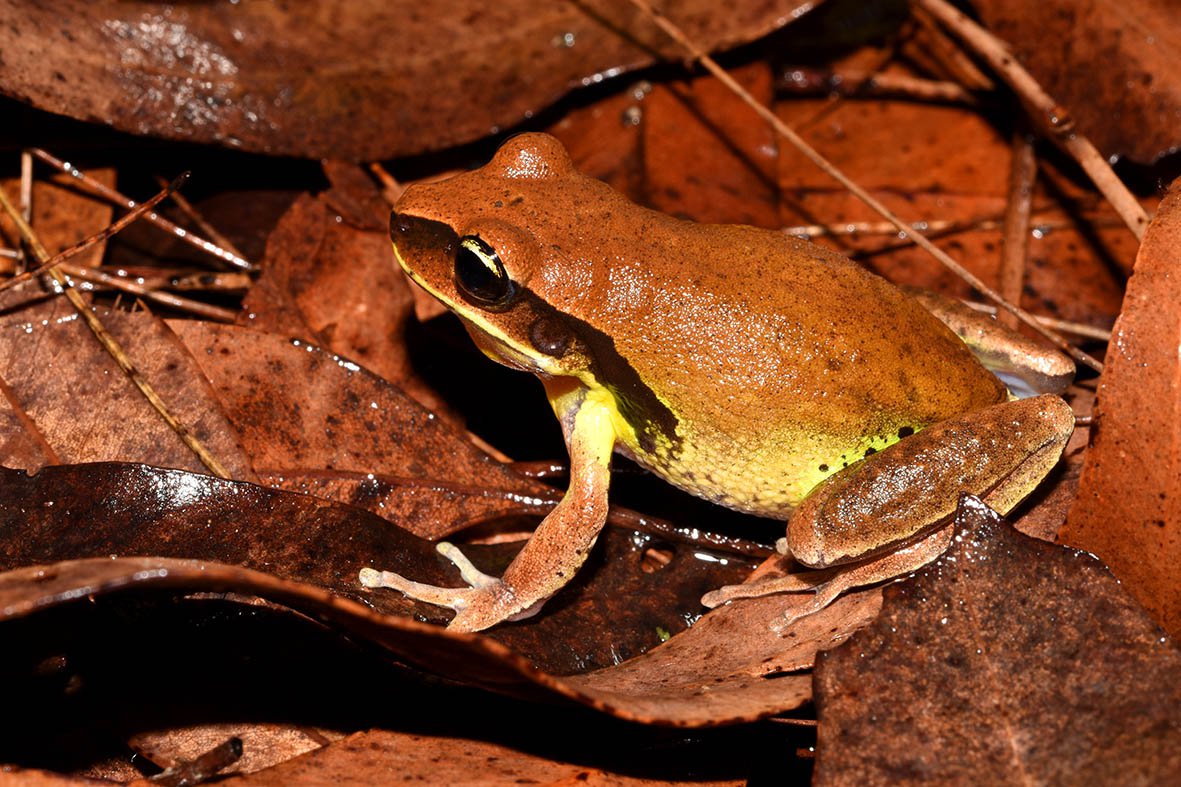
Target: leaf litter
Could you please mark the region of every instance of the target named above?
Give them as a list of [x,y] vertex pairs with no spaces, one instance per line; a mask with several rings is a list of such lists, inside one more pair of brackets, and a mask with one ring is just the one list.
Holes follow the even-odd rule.
[[[268,491],[263,510],[280,510],[318,534],[311,545],[265,543],[286,538],[284,528],[262,515],[254,541],[262,557],[279,549],[285,569],[273,576],[221,562],[235,551],[195,538],[198,553],[119,559],[157,563],[71,563],[118,533],[98,532],[79,554],[45,558],[66,577],[59,597],[27,594],[20,602],[58,604],[98,587],[101,598],[124,586],[169,585],[185,593],[233,590],[289,606],[398,654],[414,642],[409,660],[431,668],[453,663],[452,677],[537,698],[563,696],[623,717],[667,724],[699,725],[749,720],[808,701],[812,687],[806,668],[819,648],[835,645],[875,613],[878,591],[842,601],[839,618],[818,621],[801,643],[760,637],[786,601],[749,602],[715,610],[660,647],[650,647],[697,615],[689,601],[653,601],[677,575],[707,584],[687,549],[623,533],[608,533],[596,572],[548,610],[554,628],[527,624],[492,632],[513,650],[497,650],[488,637],[464,640],[364,606],[383,605],[351,585],[347,570],[329,582],[313,564],[338,544],[326,533],[331,521],[368,544],[401,543],[416,576],[445,578],[448,568],[408,532],[378,537],[368,532],[405,526],[432,537],[461,530],[470,521],[516,513],[513,496],[552,497],[553,489],[498,465],[456,429],[439,433],[446,411],[422,412],[403,392],[425,393],[398,346],[409,312],[400,282],[387,281],[390,304],[348,287],[350,279],[384,280],[385,233],[373,191],[348,164],[327,164],[332,191],[296,201],[271,239],[263,275],[242,318],[271,333],[173,320],[128,322],[130,335],[156,336],[164,325],[183,342],[164,353],[164,367],[219,415],[208,429],[229,441],[222,450],[242,463],[242,478],[258,478],[342,500],[389,516],[392,526],[347,506],[293,501]],[[870,218],[806,166],[777,151],[764,126],[746,121],[707,80],[642,86],[570,113],[556,129],[586,168],[669,212],[775,226],[823,219],[829,228]],[[972,108],[940,108],[902,101],[781,102],[780,111],[849,161],[864,155],[864,176],[887,201],[898,198],[903,215],[951,216],[962,224],[949,240],[987,280],[996,252],[988,221],[1003,210],[1004,188],[989,174],[1004,171],[1009,142]],[[1032,242],[1025,306],[1098,326],[1108,324],[1118,309],[1119,275],[1134,250],[1123,230],[1106,226],[1103,209],[1051,153],[1038,204],[1051,210]],[[91,415],[74,427],[52,413],[65,394],[50,388],[25,407],[8,406],[5,437],[21,467],[40,467],[51,461],[44,448],[72,447],[65,462],[117,459],[165,464],[146,419],[127,421],[127,434],[145,430],[138,446],[122,435],[78,441]],[[828,241],[860,254],[898,281],[950,283],[887,235],[827,233]],[[715,126],[728,127],[742,140],[714,170],[684,166],[710,145]],[[902,143],[914,158],[884,159],[877,151],[901,148],[889,129],[942,129],[929,139]],[[589,652],[576,625],[583,616],[607,631],[599,657],[571,658]],[[612,626],[637,606],[653,609],[625,622],[642,631],[611,652]],[[172,470],[74,467],[82,485],[101,481],[104,473],[155,474]],[[472,553],[493,574],[511,557],[511,547],[492,545]],[[768,97],[773,79],[758,64],[741,73],[747,86]],[[646,580],[641,556],[654,547],[674,559]],[[230,502],[259,501],[253,486],[216,487]],[[132,396],[108,404],[94,398],[83,413],[125,412]],[[208,479],[182,474],[177,489],[200,488]],[[662,128],[697,141],[677,150]],[[716,185],[711,199],[694,196],[702,178]],[[373,433],[389,429],[399,436],[394,448]],[[646,653],[616,667],[601,665],[646,649]],[[398,384],[396,388],[361,368],[369,366]],[[1079,299],[1078,283],[1090,282],[1092,295]],[[61,338],[54,359],[74,348]],[[1053,535],[1057,513],[1039,531]]]

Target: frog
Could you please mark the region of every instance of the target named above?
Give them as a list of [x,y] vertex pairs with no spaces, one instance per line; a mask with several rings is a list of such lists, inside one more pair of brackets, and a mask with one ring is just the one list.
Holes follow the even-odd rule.
[[[455,612],[447,627],[469,633],[533,616],[580,570],[606,521],[612,457],[618,453],[682,490],[727,508],[787,523],[779,550],[806,571],[716,590],[703,600],[707,607],[767,593],[810,591],[812,601],[784,613],[782,625],[821,609],[847,589],[903,575],[932,560],[950,544],[950,521],[962,494],[976,495],[1004,514],[1015,508],[1056,464],[1076,423],[1070,406],[1058,395],[1074,377],[1073,361],[981,316],[909,294],[836,251],[768,228],[691,222],[637,205],[607,184],[580,172],[559,140],[544,133],[524,133],[506,140],[486,165],[443,181],[409,185],[391,211],[390,234],[396,262],[411,280],[457,315],[476,345],[488,358],[538,377],[563,433],[570,459],[568,488],[499,578],[480,571],[454,544],[442,542],[437,549],[456,566],[466,587],[433,586],[367,565],[358,580],[374,592],[387,588]],[[1016,399],[997,373],[1026,380],[1034,395]]]

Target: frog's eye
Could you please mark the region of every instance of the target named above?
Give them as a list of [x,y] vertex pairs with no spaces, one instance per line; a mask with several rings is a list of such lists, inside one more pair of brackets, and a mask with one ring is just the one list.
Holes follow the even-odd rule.
[[516,293],[516,288],[495,251],[479,237],[470,235],[462,238],[457,247],[455,259],[455,280],[462,294],[477,304],[488,307],[504,307]]

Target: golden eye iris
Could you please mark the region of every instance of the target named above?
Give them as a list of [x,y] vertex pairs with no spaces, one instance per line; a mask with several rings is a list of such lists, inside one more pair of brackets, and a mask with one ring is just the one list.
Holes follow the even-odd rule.
[[461,293],[475,304],[489,307],[503,307],[515,296],[516,288],[494,249],[477,236],[464,236],[458,244],[455,257],[455,281]]

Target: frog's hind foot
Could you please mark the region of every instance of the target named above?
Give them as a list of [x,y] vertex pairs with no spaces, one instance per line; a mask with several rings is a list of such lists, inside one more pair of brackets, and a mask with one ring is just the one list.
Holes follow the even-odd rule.
[[747,584],[726,586],[706,594],[702,599],[703,605],[712,608],[735,600],[761,597],[774,594],[813,592],[812,596],[803,602],[791,607],[771,623],[771,630],[784,635],[796,621],[822,611],[848,590],[902,577],[931,562],[945,551],[951,543],[954,530],[953,526],[946,526],[909,546],[859,564],[832,570],[808,571],[770,578]]

